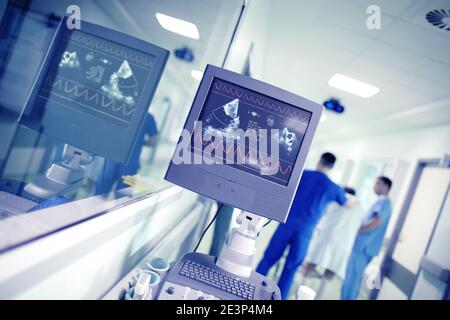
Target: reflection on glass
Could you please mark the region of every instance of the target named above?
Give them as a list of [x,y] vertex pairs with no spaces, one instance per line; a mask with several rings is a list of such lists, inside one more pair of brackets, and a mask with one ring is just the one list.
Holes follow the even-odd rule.
[[[242,4],[240,0],[232,1],[218,1],[208,5],[209,17],[192,17],[198,23],[203,45],[195,50],[195,59],[188,64],[173,56],[169,60],[151,105],[147,105],[139,115],[134,112],[142,97],[149,93],[144,90],[153,61],[153,56],[129,51],[125,42],[114,42],[114,38],[94,39],[82,29],[63,36],[49,63],[50,72],[37,91],[38,101],[34,108],[25,108],[26,101],[59,23],[66,10],[64,3],[58,1],[46,2],[33,1],[31,6],[25,7],[14,1],[9,2],[0,22],[0,222],[21,217],[24,213],[33,212],[34,217],[40,216],[40,209],[55,207],[61,217],[69,215],[69,211],[79,211],[91,208],[91,202],[100,203],[105,210],[169,186],[162,178],[179,135],[178,128],[182,127],[198,85],[189,74],[192,68],[203,70],[207,63],[221,65],[234,28],[222,21],[235,21]],[[175,48],[189,44],[174,41],[156,20],[142,19],[136,22],[152,32],[137,34],[133,29],[116,23],[142,11],[141,2],[122,1],[128,12],[122,13],[93,1],[83,5],[84,19],[110,29],[117,30],[164,48]],[[37,197],[25,190],[26,186],[38,182],[41,177],[52,178],[45,181],[55,187],[61,181],[52,177],[72,166],[71,175],[61,175],[73,186],[45,197]],[[182,12],[204,11],[204,4],[176,0],[169,8]],[[145,122],[141,130],[134,135],[129,132],[135,117]],[[212,50],[208,49],[212,39],[224,39],[223,48]],[[97,135],[108,135],[108,143],[95,144]],[[67,124],[75,120],[74,112],[84,119],[76,127]],[[125,143],[129,150],[125,150],[118,138],[119,134],[133,142]],[[109,124],[108,128],[92,125],[90,121]],[[117,57],[116,52],[127,49],[127,56]],[[164,9],[166,1],[156,0],[159,9]],[[61,226],[75,223],[61,218]],[[109,19],[104,17],[121,15],[123,19]],[[55,116],[56,112],[65,114],[66,120]],[[109,53],[102,49],[109,46],[115,47]],[[97,16],[103,10],[111,10],[104,16]],[[155,10],[152,3],[147,9]],[[4,246],[0,239],[0,252]],[[130,155],[126,162],[124,154]],[[75,141],[83,141],[83,146]],[[92,216],[99,212],[93,210]]]
[[356,177],[355,184],[355,188],[357,191],[359,196],[358,197],[364,209],[367,211],[376,199],[376,195],[374,194],[373,187],[376,178],[382,174],[384,166],[384,162],[380,161],[366,161],[361,163]]
[[149,112],[146,116],[144,126],[140,132],[135,146],[133,149],[130,161],[127,165],[121,164],[112,160],[106,159],[100,176],[96,184],[96,194],[103,194],[111,191],[114,189],[120,189],[128,186],[124,182],[124,178],[127,176],[132,176],[137,174],[140,168],[140,160],[144,145],[153,148],[155,147],[156,138],[158,134],[154,117]]

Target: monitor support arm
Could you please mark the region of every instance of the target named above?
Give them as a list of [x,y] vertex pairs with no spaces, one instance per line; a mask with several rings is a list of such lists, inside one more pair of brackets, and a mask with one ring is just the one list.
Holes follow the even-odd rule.
[[231,229],[226,242],[221,251],[216,263],[219,267],[231,273],[244,277],[250,277],[252,270],[253,259],[256,251],[256,241],[259,233],[266,219],[257,215],[242,210],[236,220],[239,225],[239,227]]
[[45,176],[27,184],[24,189],[28,193],[41,199],[48,199],[58,195],[74,187],[84,179],[84,169],[82,166],[87,164],[93,161],[94,155],[78,148],[65,144],[62,155],[62,161],[52,163],[46,172]]

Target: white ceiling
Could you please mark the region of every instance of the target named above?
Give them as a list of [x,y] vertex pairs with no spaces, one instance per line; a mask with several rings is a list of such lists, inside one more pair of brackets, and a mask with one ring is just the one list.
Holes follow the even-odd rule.
[[[190,87],[184,89],[190,92],[197,87],[198,83],[192,79],[190,72],[193,69],[203,70],[207,63],[221,65],[228,43],[223,39],[229,39],[237,20],[238,12],[242,4],[241,0],[214,1],[208,0],[119,0],[111,1],[99,0],[95,3],[113,20],[115,27],[122,31],[158,45],[172,52],[164,73],[172,74],[172,78],[177,78],[177,84]],[[166,30],[160,26],[155,16],[158,12],[194,23],[198,28],[201,38],[197,40],[190,39]],[[194,54],[195,59],[193,63],[188,63],[175,58],[174,50],[185,46],[191,48]]]
[[[31,3],[33,11],[47,13],[52,11],[59,15],[66,15],[66,9],[71,3],[80,6],[82,19],[88,21],[129,34],[162,47],[171,51],[171,55],[166,66],[162,82],[167,78],[176,79],[176,85],[182,90],[194,95],[198,82],[192,80],[190,72],[193,69],[203,70],[206,63],[221,65],[233,30],[237,22],[238,15],[242,5],[242,0],[228,0],[222,1],[206,0],[70,0],[36,0]],[[193,40],[166,30],[160,26],[155,16],[158,12],[191,22],[197,25],[200,35],[200,40]],[[174,57],[174,50],[186,46],[192,48],[195,58],[193,63],[182,62]]]
[[[450,0],[271,0],[270,17],[261,21],[267,25],[266,43],[263,53],[254,53],[265,57],[264,69],[258,72],[263,80],[304,96],[321,103],[330,97],[338,97],[346,108],[346,112],[340,116],[327,111],[327,120],[320,124],[317,140],[339,139],[377,133],[450,123],[450,32],[441,30],[429,24],[425,19],[426,13],[434,9],[450,9]],[[203,69],[206,63],[221,64],[241,6],[242,0],[118,0],[114,1],[98,0],[95,4],[100,10],[84,10],[84,17],[97,21],[105,14],[104,25],[155,43],[172,51],[184,45],[192,47],[197,60],[192,64],[179,61],[171,55],[162,80],[190,93],[194,92],[198,82],[191,80],[190,69]],[[361,98],[327,86],[329,78],[336,73],[342,73],[380,87],[380,93],[370,98]],[[161,29],[154,15],[157,11],[196,23],[200,32],[200,40],[193,40]],[[381,30],[368,30],[366,26],[366,7],[375,3],[381,7]],[[47,1],[49,6],[64,6],[69,0],[59,1]],[[79,0],[82,9],[92,2]]]
[[[434,9],[450,9],[450,1],[378,0],[317,0],[313,1],[299,0],[273,0],[265,56],[265,67],[262,71],[262,79],[321,103],[331,96],[339,98],[347,110],[342,116],[327,112],[327,120],[321,123],[317,139],[339,139],[396,130],[405,130],[416,127],[450,123],[450,32],[438,29],[425,20],[426,13]],[[341,73],[380,87],[380,93],[370,98],[361,98],[327,86],[329,78],[336,73]],[[369,30],[366,26],[366,8],[372,4],[380,5],[381,13],[381,30]]]

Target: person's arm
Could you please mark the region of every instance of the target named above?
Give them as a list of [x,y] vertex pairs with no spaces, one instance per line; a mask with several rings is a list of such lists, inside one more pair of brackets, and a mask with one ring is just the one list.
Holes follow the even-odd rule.
[[153,116],[149,113],[148,112],[146,119],[145,127],[146,131],[145,135],[144,140],[145,145],[150,146],[154,146],[158,140],[159,134],[158,136],[158,131],[156,122]]
[[374,218],[371,219],[369,223],[361,227],[360,228],[358,232],[359,234],[371,231],[377,228],[381,225],[382,221],[382,219],[380,215],[376,214]]
[[350,208],[356,205],[357,203],[357,198],[349,194],[346,194],[343,189],[339,186],[335,184],[334,183],[335,191],[335,197],[334,201],[338,203],[340,206],[344,206],[348,208]]
[[146,146],[150,146],[150,147],[155,145],[156,144],[158,140],[158,136],[156,135],[148,135],[148,133],[145,137],[145,144]]
[[344,206],[348,208],[352,208],[358,204],[358,199],[354,196],[350,194],[346,194],[346,198],[347,198],[345,203]]

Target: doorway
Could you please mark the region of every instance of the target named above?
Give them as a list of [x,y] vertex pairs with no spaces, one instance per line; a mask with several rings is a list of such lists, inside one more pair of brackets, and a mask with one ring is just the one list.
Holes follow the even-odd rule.
[[381,271],[383,282],[381,289],[372,291],[371,298],[384,299],[444,299],[448,294],[450,260],[448,252],[442,252],[448,243],[448,231],[450,219],[449,189],[450,183],[450,168],[439,164],[439,159],[418,161],[410,187],[383,261]]

